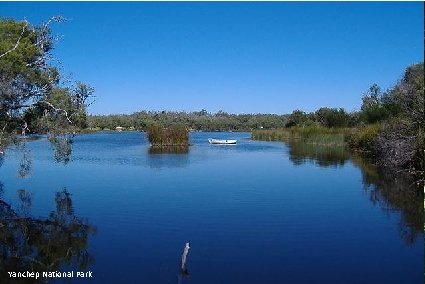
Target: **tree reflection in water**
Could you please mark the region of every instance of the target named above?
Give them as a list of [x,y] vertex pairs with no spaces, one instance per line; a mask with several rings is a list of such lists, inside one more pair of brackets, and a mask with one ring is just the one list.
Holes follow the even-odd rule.
[[306,163],[314,163],[321,167],[338,167],[342,166],[349,160],[357,167],[361,170],[364,187],[370,197],[371,202],[379,206],[388,212],[400,212],[399,232],[402,239],[408,244],[414,243],[418,236],[423,233],[423,191],[420,185],[416,184],[411,176],[401,172],[397,172],[390,169],[381,169],[376,167],[369,161],[357,155],[352,155],[342,147],[313,145],[300,142],[288,142],[289,150],[289,159],[296,165],[300,165]]
[[420,185],[416,183],[412,176],[402,172],[398,172],[394,170],[378,168],[366,160],[354,155],[352,158],[353,164],[357,166],[361,169],[364,188],[369,194],[371,202],[380,206],[384,210],[388,212],[400,212],[401,216],[399,224],[399,229],[400,237],[408,244],[414,243],[418,236],[422,235],[423,231],[423,191]]
[[72,142],[73,144],[72,136],[64,135],[60,135],[62,136],[53,136],[49,138],[49,141],[52,145],[54,149],[54,156],[57,163],[61,163],[65,165],[70,161],[72,152]]
[[158,169],[163,168],[175,168],[184,167],[189,164],[189,158],[188,154],[189,152],[189,146],[167,146],[165,147],[150,147],[148,151],[147,161],[150,168],[154,168]]
[[343,146],[333,146],[319,145],[309,144],[297,141],[291,141],[287,143],[289,146],[289,158],[294,165],[300,165],[309,162],[315,163],[321,167],[336,167],[343,166],[350,158],[349,154]]
[[[31,206],[31,194],[25,190],[18,190],[19,204],[19,210],[15,210],[0,198],[0,279],[8,279],[13,283],[19,283],[18,279],[12,279],[8,277],[7,271],[36,271],[40,272],[47,271],[60,271],[65,267],[77,267],[81,270],[87,269],[93,262],[93,258],[87,251],[89,237],[95,233],[95,227],[89,224],[85,219],[75,216],[72,204],[71,195],[65,188],[61,191],[57,192],[55,196],[56,210],[50,213],[47,219],[29,217],[29,210]],[[46,279],[39,280],[40,282]]]
[[187,154],[189,151],[189,146],[165,146],[161,147],[157,146],[151,146],[149,149],[149,154]]
[[23,143],[17,146],[19,150],[22,155],[19,166],[18,173],[18,177],[22,178],[26,178],[30,176],[32,167],[32,162],[30,150],[26,148],[26,143]]

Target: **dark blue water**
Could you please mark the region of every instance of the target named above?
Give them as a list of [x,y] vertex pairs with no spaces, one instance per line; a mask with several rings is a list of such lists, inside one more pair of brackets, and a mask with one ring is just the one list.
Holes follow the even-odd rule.
[[[3,251],[3,270],[28,268],[32,261],[13,261],[5,256],[8,249],[25,254],[25,249],[19,250],[19,245],[32,247],[31,257],[56,270],[92,271],[93,278],[81,282],[87,283],[310,283],[422,283],[424,266],[423,213],[421,196],[404,196],[398,188],[405,186],[380,177],[367,163],[344,152],[289,145],[278,142],[249,141],[250,133],[191,133],[191,146],[187,154],[149,154],[149,146],[142,132],[107,132],[74,136],[69,162],[55,160],[53,145],[44,138],[26,143],[18,149],[12,148],[6,150],[0,169],[2,199],[18,216],[27,216],[27,227],[37,226],[38,234],[45,234],[45,240],[35,245],[30,241],[5,241],[1,243]],[[179,269],[182,251],[187,241],[191,244],[187,265],[189,276],[182,277]],[[208,145],[207,138],[239,139],[237,145]],[[23,188],[32,198],[27,204],[18,191]],[[23,175],[18,173],[23,159],[30,162]],[[0,240],[5,232],[5,225],[9,217],[0,224]],[[10,225],[7,230],[22,231],[22,226]],[[42,249],[43,242],[59,245]],[[71,227],[75,238],[69,239]],[[67,245],[71,251],[62,252]],[[9,283],[6,277],[0,283]],[[71,282],[80,282],[74,277]]]

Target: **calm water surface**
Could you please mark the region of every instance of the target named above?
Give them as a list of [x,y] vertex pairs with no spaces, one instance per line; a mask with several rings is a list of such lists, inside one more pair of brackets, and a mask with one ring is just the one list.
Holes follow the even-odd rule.
[[[149,154],[149,146],[143,133],[131,132],[78,135],[73,140],[70,160],[61,156],[45,138],[25,143],[18,149],[8,149],[0,161],[0,213],[4,221],[0,225],[0,255],[3,261],[0,265],[0,272],[29,269],[37,259],[46,269],[68,271],[93,271],[93,279],[80,281],[73,277],[72,283],[263,283],[423,283],[424,256],[422,195],[405,189],[410,184],[401,179],[388,181],[388,177],[378,175],[372,166],[359,158],[351,157],[342,149],[329,149],[298,144],[250,141],[250,133],[191,133],[191,147],[187,153]],[[181,255],[186,241],[192,243],[187,262],[189,277],[182,277],[179,272]],[[207,138],[238,139],[238,145],[208,145]],[[26,227],[29,238],[26,242],[18,237]],[[0,273],[0,283],[9,283],[7,277]]]

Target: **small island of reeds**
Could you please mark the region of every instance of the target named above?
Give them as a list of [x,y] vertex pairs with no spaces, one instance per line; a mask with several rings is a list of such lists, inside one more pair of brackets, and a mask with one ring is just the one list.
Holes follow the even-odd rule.
[[189,146],[189,134],[188,130],[184,125],[178,124],[173,125],[166,127],[164,127],[158,124],[152,124],[147,130],[147,136],[150,143],[152,147],[180,147],[185,146],[185,147]]

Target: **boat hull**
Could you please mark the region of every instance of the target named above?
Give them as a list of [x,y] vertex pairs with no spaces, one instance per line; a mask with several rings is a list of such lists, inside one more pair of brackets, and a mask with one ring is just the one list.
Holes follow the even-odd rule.
[[237,142],[237,140],[231,140],[215,139],[210,139],[212,138],[208,139],[209,144],[213,144],[228,145],[235,145]]

